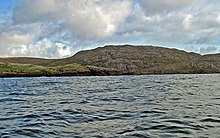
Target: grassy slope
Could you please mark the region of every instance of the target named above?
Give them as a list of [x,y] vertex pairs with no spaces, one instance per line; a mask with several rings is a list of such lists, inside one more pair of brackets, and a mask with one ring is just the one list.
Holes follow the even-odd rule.
[[24,77],[37,76],[35,77],[44,76],[73,76],[78,75],[76,76],[89,75],[117,75],[118,72],[115,70],[108,69],[91,66],[82,66],[78,64],[70,64],[62,66],[50,67],[39,66],[35,65],[27,64],[19,64],[3,62],[0,62],[0,77]]
[[6,77],[9,76],[15,76],[13,77],[20,76],[53,76],[76,75],[85,74],[89,72],[89,69],[86,67],[82,66],[78,64],[71,64],[63,66],[51,67],[47,67],[39,66],[28,64],[20,64],[8,63],[0,62],[0,76]]
[[63,66],[51,67],[46,67],[34,65],[28,64],[22,64],[6,63],[0,62],[0,76],[21,76],[51,76],[74,75],[79,75],[84,73],[86,75],[89,71],[87,67],[82,66],[78,64],[71,64]]

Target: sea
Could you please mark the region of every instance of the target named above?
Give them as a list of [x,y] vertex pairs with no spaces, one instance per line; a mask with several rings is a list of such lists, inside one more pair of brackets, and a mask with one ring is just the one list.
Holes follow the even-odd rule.
[[191,137],[206,138],[220,138],[220,74],[202,74],[198,75],[188,74],[182,74],[178,75],[154,75],[132,76],[103,76],[81,77],[49,77],[27,78],[0,78],[0,138],[58,138],[62,137],[91,138],[131,138],[173,138],[182,137],[186,138]]

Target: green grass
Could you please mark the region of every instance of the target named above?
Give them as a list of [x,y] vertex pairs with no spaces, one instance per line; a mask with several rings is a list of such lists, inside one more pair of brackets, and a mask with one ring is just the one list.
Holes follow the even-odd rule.
[[39,66],[28,64],[16,64],[12,63],[0,62],[0,76],[11,76],[15,75],[19,76],[26,75],[32,76],[45,75],[54,75],[71,74],[80,72],[84,72],[88,71],[88,68],[80,65],[78,64],[70,64],[63,66],[51,67],[47,67]]

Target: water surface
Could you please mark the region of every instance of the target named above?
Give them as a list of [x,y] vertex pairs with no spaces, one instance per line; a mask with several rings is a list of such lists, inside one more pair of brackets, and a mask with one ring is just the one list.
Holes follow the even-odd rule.
[[0,78],[0,137],[9,137],[13,138],[22,137],[37,137],[41,138],[56,137],[123,137],[133,137],[220,137],[220,75],[215,74],[211,75],[164,75],[132,76],[80,77],[24,78]]

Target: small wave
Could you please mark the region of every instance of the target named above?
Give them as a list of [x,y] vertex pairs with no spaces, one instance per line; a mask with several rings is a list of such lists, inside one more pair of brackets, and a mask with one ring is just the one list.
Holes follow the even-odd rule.
[[[47,85],[54,84],[61,84],[61,82],[49,81],[48,82],[44,81],[45,82],[39,82],[39,84]],[[69,83],[64,83],[67,84]],[[63,84],[63,83],[62,82],[62,84]]]
[[[26,115],[20,116],[22,115],[13,116],[1,117],[0,120],[1,121],[11,120],[22,119],[25,121],[26,120],[27,122],[27,119],[40,118],[41,118],[41,116],[33,114],[28,114],[30,115]],[[29,119],[29,121],[30,121],[30,120]]]
[[220,97],[214,97],[216,98],[211,98],[214,100],[220,100]]
[[186,128],[197,130],[203,130],[206,128],[200,125],[196,125],[191,122],[179,120],[169,119],[167,120],[163,120],[160,122],[166,122],[171,123],[175,125],[175,124],[182,125]]
[[4,133],[0,133],[0,137],[3,138],[9,138],[10,136],[10,134],[6,132],[2,132]]
[[23,99],[17,98],[2,98],[4,99],[0,99],[0,102],[23,102],[28,101]]
[[131,135],[132,136],[142,138],[149,138],[149,137],[142,134],[136,133]]
[[174,101],[178,101],[182,99],[183,98],[177,97],[173,97],[175,98],[170,98],[170,100]]
[[22,125],[22,127],[39,127],[46,126],[48,124],[41,122],[33,122],[29,124]]
[[141,114],[166,114],[166,112],[154,110],[150,111],[142,111]]
[[163,130],[168,130],[179,129],[183,129],[183,127],[173,125],[169,126],[171,125],[167,125],[159,124],[160,125],[155,125],[148,128],[150,129]]
[[168,119],[170,120],[163,120],[163,122],[167,122],[179,124],[185,124],[183,125],[189,124],[183,121],[178,120],[174,120]]
[[123,134],[134,131],[133,129],[127,129],[122,131],[121,131],[116,134]]
[[40,129],[29,128],[26,128],[22,129],[18,129],[14,130],[14,133],[19,137],[24,136],[35,137],[39,135],[37,134],[44,134],[45,132],[44,131]]
[[80,109],[74,109],[76,110],[70,109],[65,109],[62,111],[67,113],[74,114],[88,114],[88,112],[84,110]]
[[220,119],[212,118],[206,118],[199,121],[204,122],[209,122],[220,123]]
[[21,95],[26,96],[30,96],[35,95],[33,93],[29,93],[19,92],[13,92],[15,93],[11,93],[7,95],[14,96],[20,96]]
[[53,116],[47,113],[44,113],[40,115],[43,117],[50,117]]
[[19,118],[41,118],[41,116],[40,115],[32,114],[27,114],[29,115],[25,115]]

